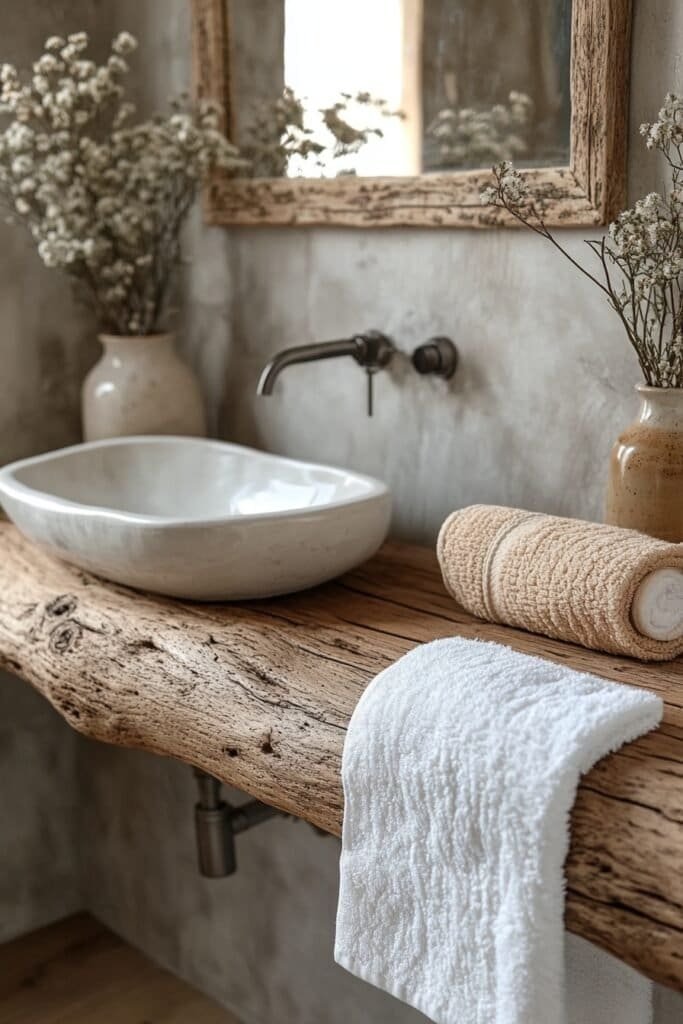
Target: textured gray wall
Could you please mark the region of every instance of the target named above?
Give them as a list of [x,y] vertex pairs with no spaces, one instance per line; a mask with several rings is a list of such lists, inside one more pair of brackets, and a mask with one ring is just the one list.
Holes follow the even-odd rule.
[[[96,357],[97,349],[92,325],[83,309],[77,308],[63,279],[42,265],[27,235],[0,220],[0,377],[2,392],[0,403],[0,463],[77,441],[80,433],[78,396],[81,378]],[[109,6],[105,0],[64,0],[48,4],[32,1],[2,5],[0,16],[0,63],[7,61],[26,68],[36,58],[47,35],[87,29],[93,38],[108,37]]]
[[43,698],[24,683],[0,672],[0,943],[81,909],[82,900],[76,838],[77,806],[76,768],[77,737]]
[[[184,349],[203,377],[215,428],[225,437],[375,472],[390,483],[396,497],[396,531],[429,542],[445,513],[456,504],[489,500],[592,517],[600,516],[607,454],[613,438],[635,409],[630,390],[638,372],[624,338],[597,293],[534,236],[483,232],[295,230],[205,231],[197,215],[188,229],[179,333]],[[246,1024],[395,1024],[423,1019],[335,968],[331,959],[339,845],[298,823],[272,822],[239,840],[240,874],[211,884],[196,875],[191,827],[193,792],[188,768],[147,756],[84,743],[80,747],[81,814],[88,839],[82,850],[86,899],[103,919],[156,957],[239,1012]],[[92,355],[87,325],[71,311],[59,282],[42,273],[30,253],[15,248],[11,268],[0,267],[1,354],[10,368],[4,416],[12,425],[0,432],[0,456],[52,446],[73,436],[76,429],[75,397],[82,366]],[[398,369],[378,379],[375,420],[364,417],[364,379],[355,365],[315,366],[288,371],[272,399],[256,399],[253,390],[261,364],[281,346],[369,327],[387,329],[407,351],[433,333],[448,332],[462,348],[462,367],[453,390]],[[32,0],[27,4],[45,23],[61,11],[95,13],[107,6],[117,28],[131,28],[142,40],[140,95],[144,106],[158,106],[188,84],[188,0],[117,0],[116,4],[63,3],[47,7]],[[666,90],[683,86],[683,10],[677,0],[636,0],[632,119],[631,189],[634,196],[656,185],[658,165],[643,151],[636,131],[641,120],[654,115]],[[48,325],[63,337],[58,349],[45,340],[35,306],[42,296]],[[60,389],[40,390],[49,377],[39,360],[59,370]],[[667,1024],[682,1017],[679,999],[668,1010]],[[0,25],[20,19],[3,7]],[[567,236],[580,253],[582,233]],[[20,18],[36,28],[23,3]],[[36,794],[42,777],[39,770],[32,784]]]
[[[76,852],[76,737],[51,708],[25,685],[0,672],[0,941],[75,911],[82,906]],[[87,316],[75,306],[62,280],[42,267],[26,236],[0,221],[0,463],[73,442],[79,439],[78,391],[80,379],[97,352]],[[102,0],[74,0],[48,4],[30,3],[3,4],[0,13],[0,60],[29,66],[48,35],[86,28],[95,36],[105,29],[108,5]]]
[[[87,904],[98,917],[167,966],[211,994],[249,1024],[412,1024],[425,1018],[347,974],[333,963],[333,932],[338,882],[339,841],[331,837],[320,837],[305,823],[292,820],[273,820],[237,839],[238,873],[231,878],[211,881],[198,877],[193,830],[194,781],[188,767],[143,754],[88,743],[83,753],[82,802],[88,839],[84,880]],[[236,803],[243,799],[237,792],[226,795]]]

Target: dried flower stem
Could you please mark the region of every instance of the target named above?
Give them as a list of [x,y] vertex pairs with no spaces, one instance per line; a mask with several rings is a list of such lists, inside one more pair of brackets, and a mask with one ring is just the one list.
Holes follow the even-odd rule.
[[493,167],[494,185],[482,192],[482,202],[504,209],[522,223],[552,243],[576,268],[601,289],[619,317],[638,359],[646,382],[659,387],[683,387],[683,99],[669,93],[655,123],[640,126],[648,148],[663,152],[671,171],[672,187],[666,198],[654,192],[636,202],[633,208],[625,211],[610,225],[608,235],[599,239],[587,240],[587,244],[600,263],[602,280],[590,272],[561,245],[544,224],[542,213],[523,176],[506,160]]

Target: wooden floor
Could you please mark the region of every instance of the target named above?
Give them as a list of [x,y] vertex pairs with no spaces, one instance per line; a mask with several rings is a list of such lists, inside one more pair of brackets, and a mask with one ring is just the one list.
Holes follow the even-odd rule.
[[0,946],[0,1024],[239,1024],[234,1017],[191,987],[155,965],[88,915],[80,914]]

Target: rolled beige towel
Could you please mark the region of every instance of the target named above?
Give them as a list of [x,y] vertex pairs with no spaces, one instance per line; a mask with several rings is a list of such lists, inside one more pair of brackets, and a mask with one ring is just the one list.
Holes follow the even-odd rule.
[[446,588],[460,605],[475,616],[596,649],[646,660],[667,660],[683,654],[683,544],[673,544],[617,527],[496,506],[474,505],[452,513],[442,526],[436,548]]

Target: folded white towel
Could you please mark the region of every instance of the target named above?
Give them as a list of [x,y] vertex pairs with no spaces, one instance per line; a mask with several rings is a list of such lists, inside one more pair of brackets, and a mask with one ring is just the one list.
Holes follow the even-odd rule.
[[[603,755],[658,725],[662,702],[653,694],[577,672],[497,645],[453,638],[418,647],[378,676],[366,690],[352,717],[345,744],[342,771],[345,801],[335,959],[352,973],[398,997],[441,1024],[567,1024],[649,1024],[641,1009],[651,1005],[651,984],[606,956],[603,963],[610,1017],[588,1016],[584,1007],[568,1019],[565,981],[564,886],[563,866],[569,844],[568,823],[579,777]],[[584,974],[596,964],[584,956]],[[590,997],[589,985],[579,983],[579,991]],[[593,976],[592,990],[602,986]]]

